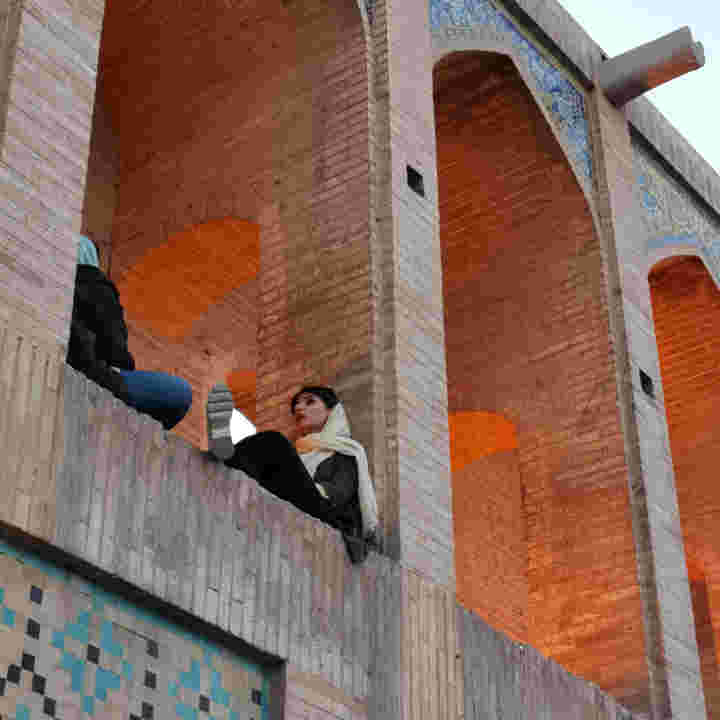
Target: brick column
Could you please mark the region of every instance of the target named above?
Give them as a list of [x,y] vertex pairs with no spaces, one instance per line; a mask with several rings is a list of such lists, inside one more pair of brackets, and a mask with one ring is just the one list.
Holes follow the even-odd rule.
[[[454,587],[454,569],[448,439],[447,398],[437,186],[431,43],[426,3],[401,0],[378,1],[374,16],[376,113],[378,152],[378,234],[384,250],[384,304],[386,395],[386,414],[388,429],[388,484],[394,491],[387,494],[391,552],[400,558],[403,565],[446,587]],[[408,174],[414,170],[422,175],[424,196],[411,189]]]
[[[687,572],[660,380],[659,366],[648,285],[641,256],[643,228],[640,215],[641,204],[637,194],[628,122],[624,113],[613,106],[596,90],[589,104],[592,111],[601,234],[604,247],[612,326],[616,354],[620,408],[624,428],[634,532],[644,614],[646,649],[650,679],[652,714],[654,719],[676,718],[685,720],[706,717]],[[655,391],[649,394],[648,378]]]
[[0,232],[4,241],[0,257],[0,318],[42,339],[64,346],[68,338],[76,256],[77,233],[80,229],[94,97],[103,5],[82,0],[68,4],[38,0],[9,3],[0,19],[0,43],[3,57],[2,134],[0,141]]

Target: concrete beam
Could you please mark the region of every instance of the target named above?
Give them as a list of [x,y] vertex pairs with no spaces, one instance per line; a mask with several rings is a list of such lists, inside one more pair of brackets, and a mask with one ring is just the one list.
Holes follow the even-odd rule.
[[694,42],[690,29],[685,27],[665,36],[606,61],[600,66],[596,74],[596,83],[614,105],[619,107],[661,84],[701,67],[705,64],[703,44]]

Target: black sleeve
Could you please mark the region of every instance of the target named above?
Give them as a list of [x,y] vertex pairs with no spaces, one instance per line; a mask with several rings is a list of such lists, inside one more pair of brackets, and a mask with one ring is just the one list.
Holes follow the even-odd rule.
[[354,457],[336,452],[319,466],[315,476],[315,482],[323,487],[333,507],[342,507],[357,497],[358,489],[358,474],[357,463]]
[[96,352],[96,335],[75,318],[73,318],[68,349],[67,362],[75,369],[81,372],[97,384],[109,390],[117,397],[127,403],[129,398],[126,385],[122,376],[113,370],[104,362],[98,359]]
[[124,319],[124,313],[116,287],[102,272],[94,268],[80,267],[78,271],[78,277],[75,290],[78,315],[84,323],[96,336],[96,356],[108,364],[126,370],[135,370],[134,360],[128,349],[128,331]]

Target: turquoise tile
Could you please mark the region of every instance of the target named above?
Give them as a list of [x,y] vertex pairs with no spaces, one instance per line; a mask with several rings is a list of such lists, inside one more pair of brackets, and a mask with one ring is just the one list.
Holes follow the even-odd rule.
[[3,606],[2,611],[2,623],[10,627],[14,627],[15,625],[16,615],[15,611]]
[[115,657],[123,657],[123,646],[116,642],[113,638],[113,627],[112,622],[108,620],[104,620],[101,625],[100,645],[103,650]]
[[222,682],[221,673],[215,670],[211,670],[211,699],[215,702],[229,707],[230,701],[230,693],[223,689]]
[[53,632],[52,647],[60,650],[64,650],[65,633],[61,631],[55,630]]
[[129,684],[131,684],[133,679],[133,670],[132,666],[128,661],[124,660],[122,664],[122,674]]
[[89,642],[89,627],[91,615],[88,611],[79,613],[75,622],[69,623],[66,627],[66,633],[80,642],[85,644]]
[[29,708],[23,704],[17,704],[15,712],[16,714],[16,720],[30,720],[30,716],[31,717]]
[[69,652],[64,651],[61,663],[61,668],[71,673],[71,688],[73,692],[80,693],[84,691],[84,680],[85,662],[79,659]]
[[172,697],[177,697],[178,695],[179,690],[179,686],[177,682],[171,682],[169,685],[169,696]]
[[90,715],[94,715],[94,698],[90,696],[83,696],[83,702],[82,706],[84,712]]
[[200,666],[197,660],[192,660],[190,671],[180,673],[180,682],[183,687],[199,692],[201,679]]
[[99,666],[96,671],[95,680],[95,698],[106,702],[108,690],[118,690],[121,686],[121,680],[120,676]]
[[189,706],[182,703],[176,703],[176,714],[183,720],[197,720],[198,716],[197,710]]
[[5,593],[4,588],[0,587],[0,604],[3,604],[4,602],[4,595]]

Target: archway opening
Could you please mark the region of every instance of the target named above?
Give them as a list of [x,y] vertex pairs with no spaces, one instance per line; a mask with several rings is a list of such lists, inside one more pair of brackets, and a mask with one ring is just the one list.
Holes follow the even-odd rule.
[[578,675],[593,681],[635,711],[649,711],[648,679],[631,518],[601,251],[586,199],[557,140],[513,62],[505,56],[477,51],[448,55],[435,68],[435,97],[456,559],[458,596],[461,603],[516,639],[532,645]]
[[106,5],[82,229],[100,246],[102,264],[119,287],[130,330],[130,346],[139,368],[163,370],[185,377],[194,388],[193,408],[177,431],[197,446],[206,447],[204,409],[208,389],[219,380],[227,381],[242,412],[260,425],[282,428],[290,421],[286,401],[293,388],[310,380],[360,385],[356,370],[371,350],[358,339],[369,336],[369,165],[367,45],[358,0],[270,0],[191,2],[180,11],[168,0],[132,6],[113,0]]
[[659,353],[666,415],[668,424],[676,487],[690,580],[695,624],[708,717],[715,719],[720,718],[720,525],[720,487],[717,481],[717,469],[720,465],[720,433],[716,427],[720,416],[720,291],[701,260],[696,257],[680,256],[658,263],[649,274],[654,323]]

